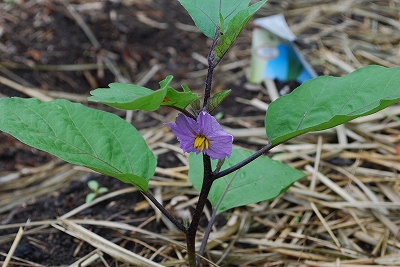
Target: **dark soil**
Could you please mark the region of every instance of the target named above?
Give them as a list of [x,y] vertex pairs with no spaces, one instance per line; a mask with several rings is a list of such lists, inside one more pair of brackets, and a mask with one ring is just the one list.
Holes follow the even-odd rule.
[[[12,5],[1,4],[5,9],[0,8],[0,25],[5,29],[0,39],[0,44],[6,45],[0,49],[0,60],[3,66],[1,74],[26,86],[40,88],[46,91],[60,91],[89,96],[89,91],[99,87],[105,87],[117,79],[108,69],[103,74],[97,70],[73,71],[40,70],[30,67],[38,65],[90,64],[98,62],[101,54],[108,53],[124,75],[135,82],[155,65],[159,63],[160,69],[145,86],[157,89],[158,82],[170,74],[174,75],[173,86],[180,87],[179,83],[186,83],[194,90],[203,88],[204,78],[188,79],[186,74],[198,70],[202,70],[206,67],[191,56],[193,51],[206,56],[210,42],[199,32],[182,31],[176,28],[177,23],[193,25],[192,20],[176,0],[155,0],[153,1],[134,1],[125,5],[117,1],[102,1],[99,8],[88,9],[79,12],[99,42],[101,47],[96,48],[61,3],[48,1],[17,1]],[[0,214],[0,223],[7,224],[54,219],[83,204],[86,196],[90,191],[86,184],[89,179],[94,179],[111,191],[130,186],[112,178],[93,174],[84,179],[74,181],[62,190],[33,200],[16,210]],[[24,236],[14,256],[48,266],[69,265],[94,249],[85,242],[80,248],[80,241],[55,229],[48,228],[37,234]],[[152,209],[144,210],[138,213],[133,213],[134,206],[143,199],[140,193],[133,193],[115,198],[109,203],[105,202],[84,211],[74,218],[94,218],[128,222],[133,225],[138,225],[155,213]],[[27,146],[4,133],[0,133],[0,176],[27,167],[39,166],[51,160],[52,156]],[[258,92],[252,92],[242,89],[246,80],[243,74],[237,82],[226,82],[215,79],[214,84],[235,90],[229,98],[219,109],[226,116],[262,114],[254,108],[239,103],[234,100],[236,96],[247,99],[257,96]],[[99,227],[91,227],[92,231],[110,240],[121,241],[121,231],[109,230]],[[26,97],[27,96],[0,83],[0,95]],[[11,241],[0,242],[1,262],[11,246]],[[158,232],[165,231],[163,224],[149,223],[143,228]],[[143,121],[134,123],[139,128],[152,124],[160,123],[146,116]],[[118,242],[130,249],[140,252],[142,246],[131,242]],[[164,28],[151,26],[138,19],[144,16],[155,23],[162,23]],[[170,159],[160,157],[158,166],[171,166]],[[16,234],[14,230],[2,231],[1,236]],[[84,7],[83,3],[75,2],[75,7]],[[247,34],[246,47],[251,41]],[[90,84],[87,77],[95,78]]]

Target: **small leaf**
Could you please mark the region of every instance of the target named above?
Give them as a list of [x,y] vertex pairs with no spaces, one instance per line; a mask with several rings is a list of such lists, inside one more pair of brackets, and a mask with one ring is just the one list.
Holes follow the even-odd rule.
[[223,16],[220,12],[219,15],[219,25],[218,23],[219,27],[219,31],[222,33],[226,32],[225,31],[225,21]]
[[[245,9],[249,6],[250,0],[231,0],[227,1],[207,0],[178,0],[181,4],[188,12],[194,21],[196,25],[208,38],[213,39],[215,35],[216,29],[222,19],[225,25],[220,25],[220,29],[226,29],[229,23],[236,15],[236,14]],[[266,0],[261,1],[265,3]],[[220,20],[220,13],[222,18]]]
[[281,97],[269,105],[265,120],[265,127],[268,138],[273,145],[277,145],[294,137],[308,132],[324,130],[344,123],[359,117],[368,115],[383,109],[400,101],[400,68],[387,68],[379,66],[368,66],[359,69],[343,77],[337,77],[323,76],[305,82],[291,93]]
[[190,88],[186,85],[184,84],[181,85],[181,86],[184,92],[191,92]]
[[173,78],[173,76],[172,75],[168,75],[165,79],[160,82],[159,83],[161,89],[163,89],[168,88],[168,87],[171,82]]
[[199,112],[201,108],[201,104],[199,99],[198,99],[194,101],[193,101],[190,106],[193,112],[193,113],[198,114],[198,112]]
[[92,193],[94,192],[87,194],[86,196],[85,203],[91,203],[96,197],[96,193]]
[[98,189],[97,192],[98,194],[102,194],[108,192],[108,188],[104,187],[102,187]]
[[173,107],[180,109],[185,109],[188,105],[200,97],[196,94],[191,92],[187,86],[182,85],[184,92],[179,92],[169,86],[169,85],[172,80],[173,76],[168,76],[167,78],[160,82],[160,89],[155,91],[150,89],[132,84],[114,83],[110,84],[110,89],[102,88],[91,91],[92,96],[88,98],[88,100],[103,103],[116,108],[127,110],[142,110],[153,111],[158,109],[161,105]]
[[[189,104],[198,99],[200,98],[197,94],[193,93],[189,90],[189,91],[182,92],[178,92],[174,89],[170,87],[168,87],[166,95],[161,105],[166,106],[176,107],[180,109],[185,109]],[[188,89],[187,85],[186,88],[183,85],[184,90]]]
[[[208,198],[214,207],[216,207],[222,196],[226,193],[221,203],[218,208],[217,213],[220,213],[228,209],[239,206],[256,203],[262,201],[274,199],[289,188],[294,182],[307,175],[293,168],[278,161],[275,161],[265,156],[261,156],[238,171],[216,180],[213,184]],[[203,179],[203,167],[202,154],[198,155],[191,153],[189,159],[190,168],[189,173],[190,180],[196,189],[200,191]],[[233,149],[232,156],[223,163],[222,170],[232,166],[250,156],[252,152],[241,149]],[[214,169],[218,161],[213,161],[212,165]]]
[[89,188],[93,191],[97,191],[99,187],[99,183],[95,180],[90,180],[89,182],[88,180],[88,184],[87,182]]
[[268,0],[263,0],[256,3],[245,9],[241,10],[230,20],[228,25],[226,31],[221,31],[222,34],[220,36],[217,45],[215,49],[216,53],[216,57],[215,58],[217,61],[221,59],[229,49],[238,36],[251,18],[261,7]]
[[220,104],[231,92],[230,88],[229,90],[225,90],[217,93],[208,99],[207,110],[210,115]]
[[148,187],[148,182],[155,172],[156,159],[141,135],[133,126],[114,114],[89,108],[80,104],[70,102],[66,100],[55,100],[47,102],[43,102],[37,99],[7,98],[0,98],[0,130],[9,133],[24,143],[52,154],[72,164],[82,165],[107,175],[117,178],[126,183],[132,184],[144,192]]
[[105,88],[101,88],[91,91],[92,96],[88,98],[88,100],[98,102],[117,108],[125,110],[142,110],[153,111],[158,109],[163,102],[167,92],[169,84],[172,80],[173,76],[168,76],[166,79],[160,82],[160,89],[156,91],[143,87],[132,84],[116,83],[112,83],[109,85],[110,89]]
[[110,89],[102,88],[91,91],[92,96],[88,98],[89,100],[103,103],[116,108],[127,110],[145,110],[150,111],[157,110],[161,105],[175,107],[179,109],[184,109],[192,102],[198,99],[198,95],[191,92],[187,86],[182,85],[184,92],[179,92],[168,85],[171,83],[173,77],[170,75],[160,82],[160,89],[155,91],[150,89],[132,84],[114,83],[110,84]]

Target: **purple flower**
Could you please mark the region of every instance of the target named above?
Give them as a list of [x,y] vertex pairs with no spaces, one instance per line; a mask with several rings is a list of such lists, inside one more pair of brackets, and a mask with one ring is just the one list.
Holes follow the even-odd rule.
[[176,123],[166,123],[176,135],[181,147],[185,153],[196,152],[196,154],[203,152],[208,155],[213,159],[222,159],[231,155],[232,151],[233,136],[225,132],[215,118],[205,111],[201,111],[196,121],[195,120],[180,113],[176,119]]

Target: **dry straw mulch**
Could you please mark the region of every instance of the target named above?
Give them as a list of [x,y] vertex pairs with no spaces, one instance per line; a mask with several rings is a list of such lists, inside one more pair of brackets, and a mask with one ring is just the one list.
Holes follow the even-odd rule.
[[[395,146],[399,143],[400,123],[398,119],[400,106],[393,106],[383,111],[325,132],[304,135],[275,148],[269,155],[307,173],[307,178],[298,181],[286,192],[273,201],[260,203],[237,208],[226,214],[229,219],[225,225],[215,228],[211,236],[206,256],[215,262],[209,266],[366,266],[400,266],[400,180],[398,176],[400,169],[400,158]],[[394,67],[400,65],[400,3],[396,1],[343,1],[295,0],[289,1],[270,1],[256,16],[261,17],[279,13],[285,14],[290,27],[301,40],[302,51],[307,59],[319,73],[337,76],[344,75],[360,67],[372,64]],[[160,264],[166,266],[181,266],[185,262],[182,236],[175,233],[160,235],[123,223],[103,221],[74,219],[74,215],[91,206],[103,201],[108,201],[117,195],[133,192],[133,188],[110,193],[89,204],[85,204],[54,221],[30,222],[26,232],[32,234],[44,228],[54,227],[93,245],[97,249],[79,261],[91,262],[106,253],[123,262],[133,264],[142,263],[146,266],[161,266],[150,261],[158,254],[165,258]],[[87,170],[53,161],[40,167],[0,176],[0,215],[12,211],[30,199],[59,190],[68,182],[84,175]],[[188,195],[187,200],[178,206],[181,211],[197,202],[187,176],[188,164],[186,156],[182,155],[178,144],[167,144],[176,138],[166,127],[158,126],[143,130],[144,137],[158,156],[172,151],[184,166],[171,168],[158,168],[155,179],[151,183],[155,195],[167,203],[177,195]],[[249,64],[250,46],[249,37],[251,32],[246,29],[220,69],[220,75],[231,78],[244,73]],[[129,230],[135,232],[133,239],[144,246],[142,253],[135,254],[124,249],[83,228],[81,224]],[[235,120],[243,129],[231,131],[243,144],[260,145],[267,143],[263,128],[253,128],[255,117],[240,117]],[[264,110],[268,106],[256,99],[246,101],[239,98],[237,100]],[[186,74],[188,79],[204,79],[204,71]],[[2,224],[0,229],[16,228],[21,225]],[[138,210],[148,208],[149,204],[144,202],[137,206]],[[11,240],[16,236],[0,236],[0,241]],[[244,70],[239,74],[230,70],[238,67]],[[175,113],[166,118],[159,118],[165,121],[172,119]],[[85,4],[75,1],[75,7]],[[155,218],[164,218],[157,212]],[[172,226],[165,221],[166,226],[173,230]],[[25,263],[31,266],[41,266],[33,263]],[[198,235],[201,240],[203,228]],[[119,266],[129,266],[121,262]],[[19,85],[9,84],[14,88]]]

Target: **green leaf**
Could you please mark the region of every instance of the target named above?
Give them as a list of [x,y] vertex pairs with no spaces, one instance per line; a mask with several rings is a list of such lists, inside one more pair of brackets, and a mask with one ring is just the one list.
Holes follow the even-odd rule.
[[244,9],[239,12],[230,20],[226,31],[221,31],[217,45],[215,49],[216,53],[216,59],[219,60],[224,56],[243,29],[254,14],[260,9],[262,5],[266,3],[267,0],[263,0],[252,5]]
[[209,99],[207,105],[207,112],[211,114],[220,104],[231,92],[230,88],[229,90],[220,91],[211,97]]
[[96,197],[96,193],[92,193],[94,192],[87,194],[86,196],[85,203],[91,203]]
[[102,194],[108,192],[108,188],[104,187],[102,187],[98,189],[97,192],[98,194]]
[[265,127],[268,138],[274,146],[301,134],[313,131],[318,131],[334,127],[359,117],[368,115],[383,109],[400,101],[400,68],[387,68],[379,66],[368,66],[359,69],[343,77],[336,77],[324,76],[313,79],[306,82],[300,86],[291,93],[278,99],[270,104],[265,119]]
[[144,192],[148,187],[148,182],[155,172],[156,159],[139,132],[130,124],[116,115],[102,111],[89,108],[80,104],[70,102],[66,100],[55,100],[47,102],[43,102],[37,99],[7,98],[0,98],[0,130],[9,133],[24,143],[41,150],[45,151],[73,164],[82,165],[107,175],[117,178],[126,183],[132,184]]
[[105,88],[101,88],[94,90],[90,92],[92,96],[87,99],[90,101],[99,102],[115,108],[126,110],[144,110],[153,111],[158,109],[164,98],[166,93],[167,88],[155,91],[150,89],[132,84],[114,83],[109,84],[110,89]]
[[223,33],[225,32],[225,21],[223,16],[222,13],[219,13],[219,25],[218,23],[219,27],[219,31]]
[[184,92],[191,92],[190,88],[186,85],[184,84],[181,85],[181,86]]
[[[184,109],[191,103],[200,98],[197,94],[193,93],[190,91],[178,92],[174,89],[172,87],[168,87],[166,95],[161,105],[175,107],[179,109]],[[182,86],[183,90],[187,90],[188,89],[187,85],[186,87]]]
[[89,182],[88,180],[88,184],[87,182],[89,188],[93,191],[97,191],[99,187],[99,183],[95,180],[90,180]]
[[200,99],[197,99],[190,104],[190,108],[193,114],[199,115],[198,114],[198,113],[201,109],[201,106]]
[[[221,15],[224,25],[220,25],[220,29],[224,29],[227,30],[230,21],[240,12],[245,9],[249,6],[250,0],[219,0],[221,1],[213,0],[178,0],[181,4],[188,12],[194,21],[196,25],[205,35],[211,39],[213,39],[215,35],[216,29],[220,21],[221,21],[220,16]],[[267,1],[266,0],[260,1],[264,3]]]
[[[155,91],[150,89],[132,84],[112,83],[109,85],[110,89],[106,88],[101,88],[91,91],[92,96],[87,99],[91,101],[100,102],[113,107],[125,110],[142,110],[153,111],[158,109],[162,105],[177,107],[183,109],[197,98],[198,98],[198,95],[191,92],[178,92],[169,85],[172,80],[173,76],[170,75],[160,82],[160,89]],[[188,88],[184,87],[184,91]]]
[[[228,209],[239,206],[255,203],[261,201],[274,199],[289,188],[294,182],[307,175],[297,170],[278,161],[275,161],[265,156],[261,156],[238,171],[216,180],[213,184],[208,198],[215,209],[221,198],[223,198],[216,212],[220,213]],[[190,180],[196,189],[200,191],[203,179],[203,162],[201,154],[197,155],[191,152],[189,159],[190,168],[189,173]],[[250,156],[252,152],[241,149],[233,149],[231,157],[224,162],[221,169],[222,170],[232,166]],[[212,161],[213,168],[216,167],[217,161]]]

